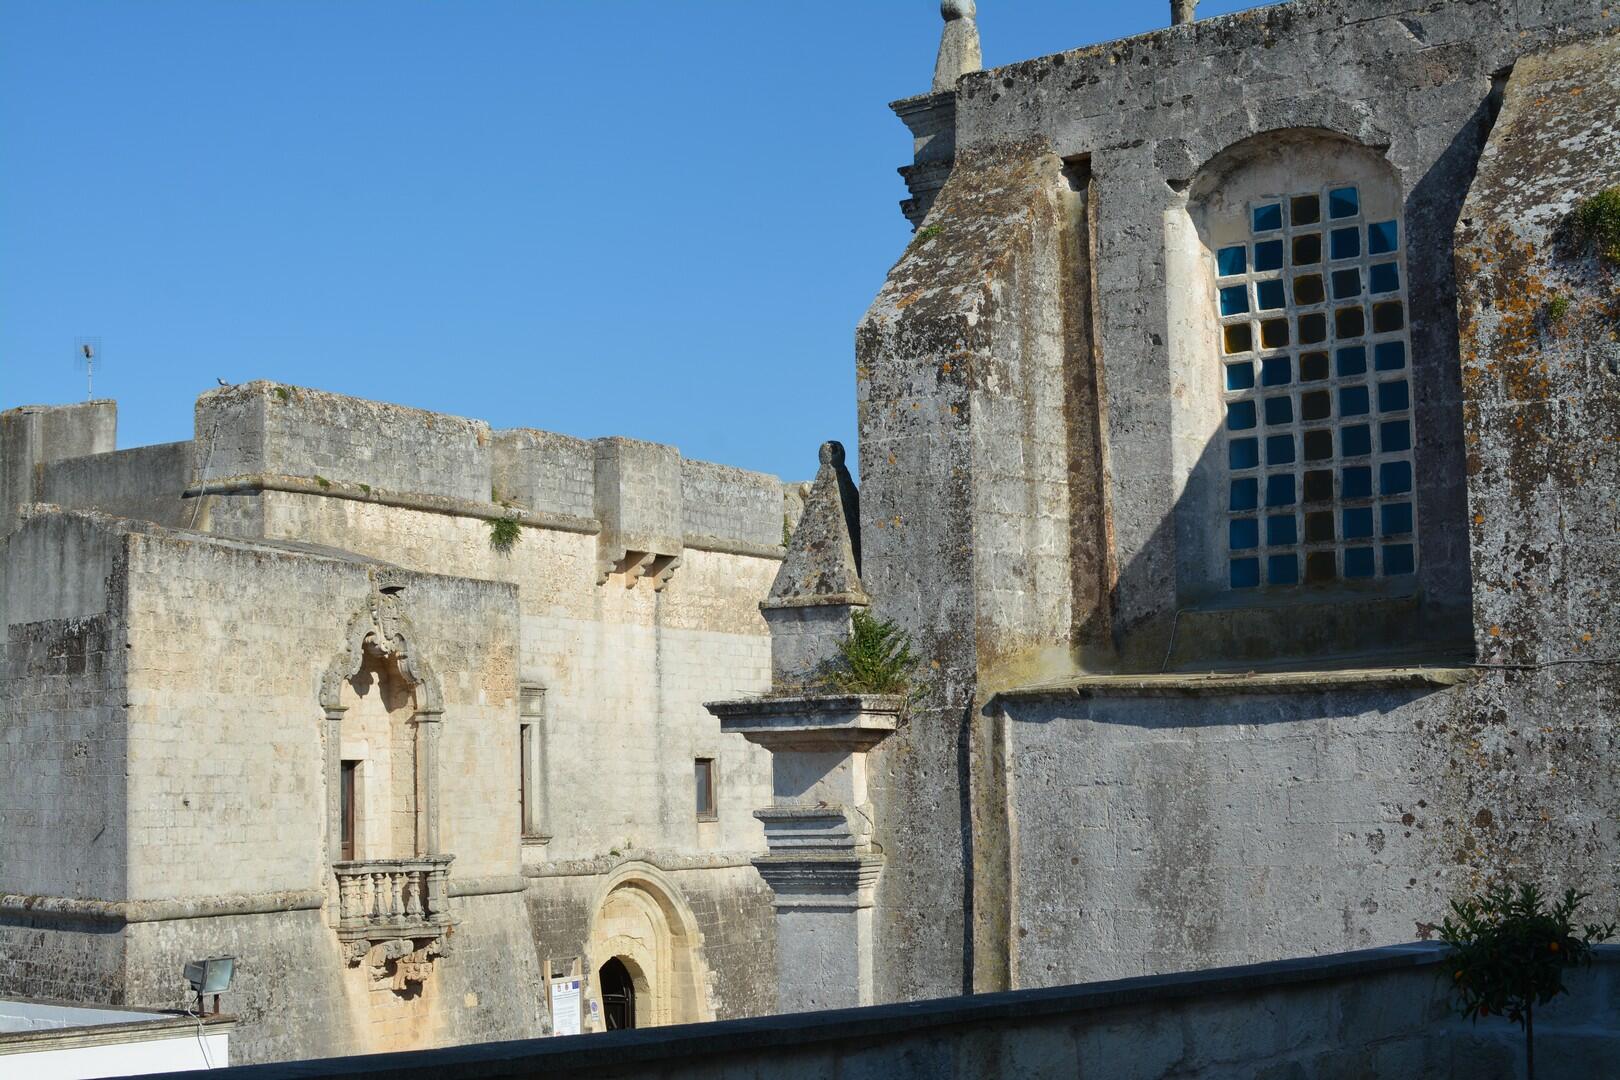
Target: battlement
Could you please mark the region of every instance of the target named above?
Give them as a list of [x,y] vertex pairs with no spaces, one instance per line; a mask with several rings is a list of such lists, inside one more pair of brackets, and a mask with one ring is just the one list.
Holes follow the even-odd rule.
[[[484,518],[513,517],[526,525],[600,534],[608,549],[603,560],[615,566],[632,551],[677,560],[685,545],[779,558],[785,511],[783,483],[772,475],[683,458],[675,447],[616,437],[589,440],[531,429],[494,430],[484,421],[262,380],[209,391],[196,400],[194,440],[125,450],[112,450],[116,407],[111,401],[61,408],[29,407],[4,413],[7,436],[0,469],[8,479],[4,511],[11,522],[18,507],[38,500],[182,526],[192,522],[197,500],[210,496],[286,491]],[[51,436],[40,450],[42,417]],[[56,430],[65,426],[79,435],[69,439]]]

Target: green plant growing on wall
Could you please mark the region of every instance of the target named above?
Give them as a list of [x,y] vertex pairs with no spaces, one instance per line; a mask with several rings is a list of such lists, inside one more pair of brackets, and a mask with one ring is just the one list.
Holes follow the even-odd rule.
[[314,478],[316,482],[323,490],[331,488],[331,482],[325,477],[317,474]]
[[277,386],[274,391],[277,397],[281,402],[285,403],[289,401],[291,397],[290,391],[285,387],[281,386]]
[[1451,902],[1451,910],[1439,927],[1440,938],[1452,948],[1447,964],[1456,1005],[1462,1014],[1475,1020],[1497,1014],[1521,1025],[1525,1033],[1527,1076],[1534,1080],[1533,1011],[1564,993],[1563,972],[1578,964],[1590,965],[1591,945],[1608,940],[1616,931],[1617,923],[1575,925],[1576,911],[1589,894],[1568,889],[1561,900],[1549,906],[1534,884],[1496,885],[1479,895]]
[[503,517],[490,520],[490,545],[498,553],[507,554],[521,538],[521,525],[515,518]]
[[782,525],[782,546],[786,547],[790,544],[792,535],[792,527],[790,519],[788,515],[784,514]]
[[830,689],[845,693],[899,695],[913,701],[920,691],[915,675],[921,661],[911,651],[911,636],[890,620],[879,620],[862,608],[853,613],[850,635],[838,645],[838,656],[826,673],[825,680]]
[[1572,221],[1577,239],[1584,250],[1597,254],[1599,258],[1611,264],[1620,266],[1620,185],[1605,189],[1579,203],[1573,212]]
[[1561,323],[1568,315],[1571,308],[1571,301],[1567,296],[1557,295],[1548,301],[1545,310],[1548,322],[1555,325]]

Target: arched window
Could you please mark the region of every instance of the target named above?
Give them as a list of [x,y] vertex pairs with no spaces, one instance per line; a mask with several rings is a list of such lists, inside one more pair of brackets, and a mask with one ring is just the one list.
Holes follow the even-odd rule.
[[1216,333],[1207,353],[1209,377],[1219,382],[1222,407],[1220,448],[1225,477],[1221,523],[1226,587],[1233,590],[1294,588],[1303,585],[1410,578],[1417,566],[1412,367],[1401,198],[1393,177],[1345,152],[1302,141],[1231,170],[1206,195],[1200,209]]

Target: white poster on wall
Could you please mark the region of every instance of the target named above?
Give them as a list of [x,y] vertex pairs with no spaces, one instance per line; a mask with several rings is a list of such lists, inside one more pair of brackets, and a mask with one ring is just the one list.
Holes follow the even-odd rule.
[[554,978],[551,983],[552,1018],[554,1035],[573,1035],[581,1033],[581,979],[577,977],[567,978]]

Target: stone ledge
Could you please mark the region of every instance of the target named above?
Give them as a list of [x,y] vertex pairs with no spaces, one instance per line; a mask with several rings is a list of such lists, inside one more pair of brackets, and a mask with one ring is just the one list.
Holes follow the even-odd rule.
[[1017,701],[1064,698],[1141,697],[1194,697],[1261,694],[1286,694],[1374,690],[1435,690],[1460,685],[1472,680],[1475,672],[1466,666],[1414,668],[1385,668],[1275,672],[1222,672],[1084,676],[1055,683],[1011,688],[997,692],[993,697]]
[[72,921],[117,924],[157,922],[206,917],[261,914],[320,909],[327,897],[323,890],[296,890],[231,896],[166,899],[113,901],[37,895],[0,894],[0,916],[17,917],[56,922]]
[[498,875],[463,879],[449,878],[447,884],[450,897],[459,897],[493,895],[521,892],[527,887],[525,877],[519,873],[515,875]]
[[903,704],[902,698],[897,695],[828,694],[824,695],[793,695],[725,700],[705,703],[704,707],[718,717],[763,718],[788,715],[809,716],[855,712],[898,714]]
[[[152,1012],[150,1019],[101,1024],[0,1033],[0,1056],[106,1045],[120,1045],[178,1038],[196,1038],[200,1019],[184,1013]],[[236,1018],[228,1015],[201,1017],[201,1023],[206,1034],[228,1034],[235,1030]],[[142,1010],[116,1007],[119,1012],[137,1012]],[[72,1007],[85,1009],[84,1003],[72,1003]]]
[[683,538],[683,547],[723,554],[730,554],[783,561],[785,557],[785,548],[781,545],[764,545],[741,540],[703,534],[686,534]]
[[183,493],[184,499],[211,495],[249,495],[275,491],[373,503],[380,505],[442,514],[492,520],[511,519],[533,527],[593,535],[601,531],[601,525],[593,519],[568,514],[536,511],[446,496],[393,492],[344,481],[320,481],[314,478],[278,474],[254,473],[211,479],[188,487]]
[[[511,519],[530,527],[590,535],[601,534],[602,526],[595,518],[426,494],[393,492],[345,481],[320,481],[314,478],[280,474],[254,473],[212,479],[187,487],[182,496],[187,499],[211,495],[251,495],[273,491],[371,503],[378,505],[446,515],[491,520]],[[684,548],[782,561],[785,550],[781,545],[764,545],[738,539],[702,534],[689,534],[682,539]]]
[[646,863],[661,871],[672,872],[692,870],[727,869],[750,866],[757,853],[734,852],[699,855],[663,855],[635,850],[631,850],[618,856],[605,856],[594,858],[551,861],[523,867],[523,878],[543,878],[605,875],[624,863]]

